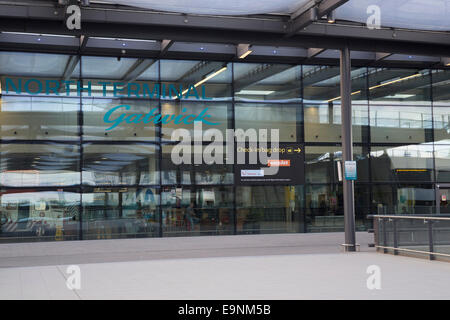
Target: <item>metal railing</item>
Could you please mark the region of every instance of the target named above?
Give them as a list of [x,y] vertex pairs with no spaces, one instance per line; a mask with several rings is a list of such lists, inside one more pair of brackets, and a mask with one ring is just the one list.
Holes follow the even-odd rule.
[[375,246],[377,250],[386,253],[392,253],[395,255],[402,253],[415,256],[428,256],[431,261],[437,257],[450,258],[450,216],[445,216],[387,215],[370,215],[374,220],[374,226]]

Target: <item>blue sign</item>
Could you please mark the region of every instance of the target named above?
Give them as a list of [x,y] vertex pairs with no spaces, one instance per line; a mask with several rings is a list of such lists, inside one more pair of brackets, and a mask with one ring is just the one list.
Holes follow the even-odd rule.
[[344,171],[345,179],[348,180],[357,180],[357,172],[356,161],[345,161],[344,166]]

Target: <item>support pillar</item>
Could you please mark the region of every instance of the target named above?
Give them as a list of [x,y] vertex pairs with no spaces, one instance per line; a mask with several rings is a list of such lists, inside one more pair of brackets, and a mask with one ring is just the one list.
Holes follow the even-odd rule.
[[[342,130],[342,150],[343,166],[346,161],[353,161],[352,121],[351,87],[351,66],[350,51],[347,45],[345,48],[341,49],[340,58],[340,74],[341,108]],[[344,219],[345,237],[345,242],[343,245],[344,251],[356,251],[355,219],[354,200],[354,182],[351,180],[346,180],[344,177],[343,182]]]

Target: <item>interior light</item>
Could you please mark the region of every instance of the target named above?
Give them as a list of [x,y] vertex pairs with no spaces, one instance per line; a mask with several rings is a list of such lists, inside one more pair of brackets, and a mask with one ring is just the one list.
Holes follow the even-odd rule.
[[[217,71],[214,72],[210,74],[201,80],[197,82],[194,86],[195,87],[197,87],[202,84],[214,77],[226,70],[227,70],[227,67],[225,66],[223,67]],[[188,92],[189,88],[186,88],[182,93],[182,95],[184,95]],[[177,96],[172,99],[176,99],[179,97]]]
[[236,94],[247,95],[268,95],[273,93],[276,91],[266,90],[241,90]]
[[[328,102],[328,103],[339,99],[342,97],[340,96],[337,97],[326,101]],[[358,91],[351,93],[351,95],[355,95],[361,93],[361,90],[358,90]]]
[[334,11],[331,11],[331,12],[327,14],[327,19],[328,23],[335,23],[335,18]]
[[421,72],[416,74],[412,75],[398,79],[390,81],[377,85],[370,87],[369,90],[372,90],[381,87],[385,86],[399,82],[413,78],[420,76],[422,76]]
[[238,57],[241,59],[243,59],[254,51],[251,50],[249,50],[247,51]]

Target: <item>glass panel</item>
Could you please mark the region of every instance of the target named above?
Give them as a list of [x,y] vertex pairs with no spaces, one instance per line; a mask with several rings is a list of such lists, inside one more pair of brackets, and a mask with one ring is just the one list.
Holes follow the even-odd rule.
[[28,53],[0,52],[1,93],[0,98],[0,139],[15,139],[38,140],[44,139],[63,140],[79,140],[78,115],[80,108],[80,101],[73,92],[66,93],[64,81],[72,81],[79,78],[78,58],[76,56]]
[[145,123],[141,121],[138,123],[131,122],[143,118],[148,114],[155,115],[159,113],[158,108],[158,102],[134,99],[111,99],[83,98],[83,138],[89,140],[107,140],[122,141],[126,140],[143,141],[156,141],[156,129],[157,125],[153,122]]
[[370,215],[375,213],[371,211],[372,207],[370,200],[370,194],[371,186],[368,184],[355,183],[354,191],[355,205],[355,225],[356,231],[365,231],[369,229],[373,228],[373,219],[366,216]]
[[40,78],[41,77],[48,77],[61,78],[66,70],[66,66],[70,58],[68,55],[46,54],[38,53],[14,52],[0,52],[0,74],[3,76],[26,77]]
[[408,182],[413,181],[426,182],[430,182],[434,180],[433,167],[433,144],[420,144],[418,145],[409,145],[394,147],[383,147],[373,146],[371,150],[372,181],[393,181]]
[[432,141],[432,121],[430,79],[429,70],[395,69],[378,68],[369,71],[370,115],[371,137],[372,142],[405,142],[418,143]]
[[325,232],[344,231],[343,201],[342,196],[342,185],[306,185],[306,219],[308,232]]
[[370,111],[371,141],[379,143],[395,142],[419,143],[432,141],[432,112],[431,107],[421,107],[409,106],[405,103],[401,104],[397,102],[387,105],[378,105],[371,102]]
[[129,144],[125,145],[106,144],[85,144],[83,148],[83,184],[88,185],[153,185],[159,183],[158,161],[157,158],[158,147],[153,145],[149,145]]
[[[304,102],[307,103],[340,104],[340,71],[339,67],[331,66],[311,66],[305,65],[302,70],[303,74],[304,98]],[[358,105],[367,103],[366,92],[366,82],[367,68],[353,68],[351,72],[351,77],[352,99],[353,103]]]
[[236,129],[244,129],[242,130],[255,129],[257,133],[261,129],[267,129],[268,136],[270,136],[270,129],[279,129],[279,134],[280,142],[298,142],[302,141],[302,125],[301,105],[291,104],[269,104],[237,103],[235,106]]
[[450,220],[438,220],[433,222],[433,236],[434,248],[434,252],[450,255]]
[[437,182],[450,182],[450,145],[434,144],[434,154],[435,160],[436,174]]
[[14,189],[2,190],[0,197],[1,201],[0,224],[0,242],[39,241],[49,240],[53,241],[58,240],[79,240],[79,217],[80,195],[78,191],[65,188],[49,191]]
[[370,100],[374,102],[382,101],[392,103],[398,103],[407,106],[418,106],[422,105],[429,106],[431,105],[430,94],[430,75],[429,70],[399,69],[377,68],[369,68],[369,86]]
[[303,191],[302,187],[288,186],[245,186],[236,188],[237,229],[237,234],[272,233],[282,233],[299,232],[301,227],[300,221],[303,204]]
[[395,184],[387,185],[382,185],[374,184],[372,187],[372,191],[373,207],[372,212],[379,214],[432,214],[436,212],[435,207],[435,192],[432,185],[413,185],[403,184],[399,185]]
[[82,75],[83,79],[113,79],[115,80],[124,79],[127,74],[138,61],[138,59],[132,58],[127,58],[105,57],[83,56],[82,59]]
[[204,187],[196,189],[168,187],[164,187],[162,193],[162,210],[163,232],[164,236],[180,236],[203,235],[224,235],[233,233],[233,200],[232,187]]
[[174,146],[170,145],[163,145],[162,148],[162,162],[161,164],[162,184],[193,184],[194,180],[192,165],[188,164],[184,164],[176,165],[172,160],[171,156]]
[[[342,151],[341,147],[333,146],[306,146],[306,172],[305,179],[306,183],[330,183],[342,181],[343,177],[342,164]],[[369,174],[368,170],[369,166],[369,159],[367,149],[364,153],[362,147],[354,147],[353,150],[354,151],[353,158],[357,163],[357,181],[369,181]],[[342,168],[337,168],[339,164]]]
[[163,141],[171,141],[172,134],[175,130],[180,128],[189,130],[191,139],[194,140],[194,126],[193,115],[200,116],[204,114],[203,121],[196,121],[195,123],[201,124],[202,130],[215,129],[220,130],[224,138],[225,136],[225,131],[229,126],[229,116],[231,112],[231,105],[227,103],[209,103],[185,101],[179,101],[175,102],[162,102],[162,117],[182,116],[180,124],[175,123],[176,120],[162,125],[162,137]]
[[159,236],[159,216],[158,212],[159,196],[158,189],[152,188],[93,188],[83,193],[83,239],[135,238]]
[[172,100],[179,100],[180,95],[183,100],[199,100],[205,103],[210,100],[231,100],[231,79],[232,69],[231,65],[223,62],[207,61],[189,61],[161,60],[161,77],[162,85],[166,90],[166,94],[161,96],[163,99]]
[[434,132],[434,138],[436,142],[443,140],[450,140],[450,94],[449,96],[450,88],[450,70],[432,70],[433,90],[433,110]]
[[[202,149],[203,159],[202,164],[194,164],[193,169],[195,176],[195,181],[197,185],[204,185],[227,184],[233,184],[234,178],[233,165],[229,165],[225,164],[226,160],[226,146],[222,144],[222,152],[218,151],[213,153],[208,150],[208,156],[211,155],[215,158],[220,159],[221,163],[205,163],[205,148],[203,145]],[[194,160],[196,154],[194,149]]]
[[[328,103],[319,105],[307,104],[304,105],[305,128],[305,141],[310,142],[341,142],[341,136],[342,132],[341,125],[341,109],[340,102],[333,101]],[[353,101],[352,106],[352,126],[353,142],[364,142],[368,141],[368,134],[367,130],[368,122],[368,107],[367,102],[357,101]]]
[[79,103],[79,98],[48,97],[42,96],[37,97],[15,96],[10,96],[4,95],[0,97],[0,134],[2,139],[14,139],[37,140],[49,139],[58,140],[74,140],[79,139],[78,119]]
[[300,66],[296,66],[281,64],[275,64],[263,63],[259,64],[251,63],[234,63],[234,83],[235,99],[239,101],[268,101],[266,100],[291,102],[300,101],[301,91],[301,75]]
[[21,144],[12,143],[8,144],[2,144],[0,148],[2,157],[0,158],[1,168],[0,182],[2,186],[22,187],[27,186],[66,186],[75,185],[80,183],[79,165],[79,146],[75,145],[65,145],[53,143],[39,144]]

